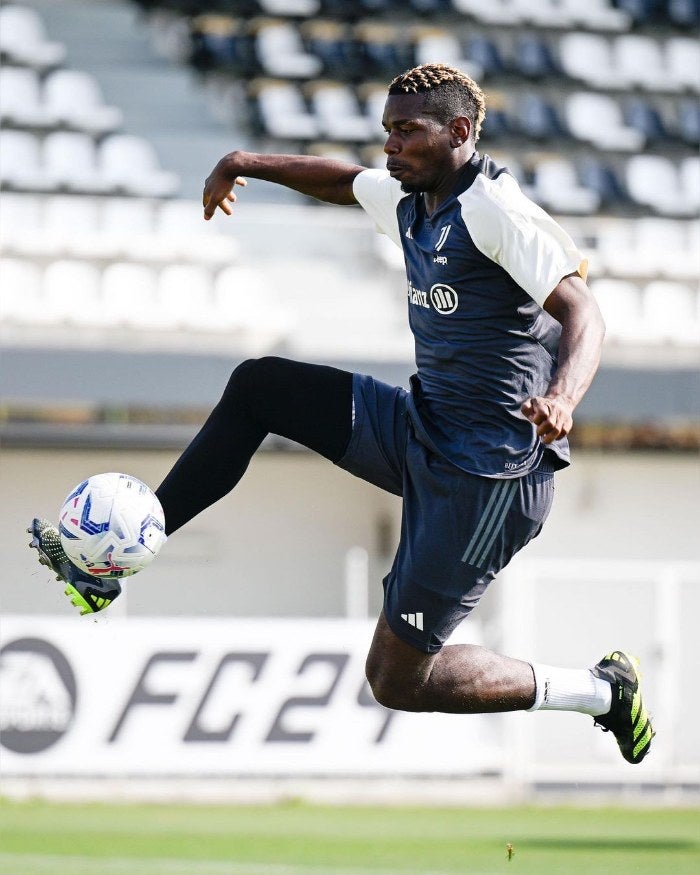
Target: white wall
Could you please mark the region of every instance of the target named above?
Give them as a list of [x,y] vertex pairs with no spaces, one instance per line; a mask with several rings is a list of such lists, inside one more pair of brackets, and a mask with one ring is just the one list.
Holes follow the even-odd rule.
[[[344,611],[343,564],[346,551],[355,544],[365,547],[370,554],[371,612],[375,614],[381,603],[381,578],[389,566],[393,549],[399,530],[401,501],[349,476],[312,454],[259,453],[237,490],[173,536],[154,566],[127,583],[129,614],[255,615],[332,616]],[[700,556],[696,526],[700,515],[700,468],[696,457],[666,454],[600,454],[579,452],[571,469],[558,475],[554,509],[542,535],[526,549],[527,558],[658,560],[697,560]],[[3,499],[0,505],[0,548],[1,552],[0,611],[13,613],[69,611],[58,585],[27,548],[25,529],[34,514],[55,518],[62,499],[72,486],[89,474],[110,470],[127,471],[156,486],[175,458],[175,453],[146,451],[80,451],[3,449],[0,455],[0,481]]]

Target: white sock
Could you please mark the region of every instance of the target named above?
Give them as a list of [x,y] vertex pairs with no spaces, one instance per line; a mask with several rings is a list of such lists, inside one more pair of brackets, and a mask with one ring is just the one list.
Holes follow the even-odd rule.
[[532,664],[536,687],[535,703],[528,711],[545,710],[573,711],[595,716],[608,713],[611,706],[612,688],[610,683],[593,675],[589,669],[566,669],[540,664]]

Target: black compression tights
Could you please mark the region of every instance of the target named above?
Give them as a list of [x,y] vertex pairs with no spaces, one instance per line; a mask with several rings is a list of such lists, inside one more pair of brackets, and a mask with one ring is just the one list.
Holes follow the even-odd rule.
[[280,435],[302,444],[336,463],[343,456],[352,432],[352,373],[329,367],[300,363],[274,357],[244,361],[234,370],[221,399],[203,426],[156,491],[164,511],[167,534],[171,534],[199,513],[232,490],[244,473],[252,456],[268,433]]

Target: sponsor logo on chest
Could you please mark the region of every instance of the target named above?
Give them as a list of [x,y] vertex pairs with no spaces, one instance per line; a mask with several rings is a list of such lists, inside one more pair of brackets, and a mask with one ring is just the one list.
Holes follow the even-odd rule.
[[408,286],[408,299],[410,304],[427,309],[432,309],[440,315],[448,315],[454,313],[457,309],[459,301],[457,293],[452,287],[443,283],[435,283],[428,292],[414,286],[409,279]]

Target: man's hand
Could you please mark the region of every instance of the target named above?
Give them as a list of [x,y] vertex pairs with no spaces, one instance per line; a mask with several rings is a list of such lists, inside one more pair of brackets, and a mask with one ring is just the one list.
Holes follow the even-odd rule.
[[236,202],[237,198],[233,190],[234,185],[246,186],[248,180],[231,172],[230,166],[224,157],[215,167],[210,175],[206,180],[203,194],[204,220],[210,220],[218,207],[227,215],[232,215],[232,204]]
[[527,399],[521,406],[521,413],[537,427],[537,433],[543,443],[548,444],[559,438],[564,437],[570,432],[573,424],[573,405],[560,398],[543,397],[538,396]]

